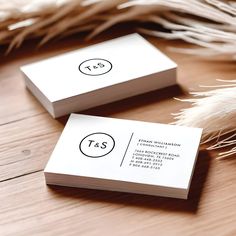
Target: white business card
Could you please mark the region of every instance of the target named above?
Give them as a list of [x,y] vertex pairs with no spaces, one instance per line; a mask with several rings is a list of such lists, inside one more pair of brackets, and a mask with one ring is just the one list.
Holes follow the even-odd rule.
[[21,67],[25,80],[26,85],[29,89],[45,107],[53,117],[58,117],[69,113],[86,109],[132,96],[176,84],[176,71],[177,65],[170,59],[138,34],[131,34],[67,53],[51,58]]
[[47,184],[63,185],[68,186],[129,192],[180,198],[187,198],[202,132],[200,128],[195,128],[144,122],[82,115],[72,114],[69,119],[61,136],[44,171]]

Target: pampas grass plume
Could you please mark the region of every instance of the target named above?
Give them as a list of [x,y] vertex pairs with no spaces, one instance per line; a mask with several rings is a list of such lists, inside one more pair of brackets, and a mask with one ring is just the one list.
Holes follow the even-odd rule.
[[199,127],[203,128],[203,143],[208,143],[213,141],[213,144],[208,147],[209,150],[216,149],[223,149],[225,150],[219,153],[219,158],[223,158],[231,156],[236,154],[236,81],[224,81],[228,83],[228,84],[217,86],[219,88],[204,92],[194,92],[190,94],[194,97],[186,100],[180,99],[180,101],[192,103],[192,107],[182,110],[178,113],[174,115],[176,120],[175,124],[195,127]]

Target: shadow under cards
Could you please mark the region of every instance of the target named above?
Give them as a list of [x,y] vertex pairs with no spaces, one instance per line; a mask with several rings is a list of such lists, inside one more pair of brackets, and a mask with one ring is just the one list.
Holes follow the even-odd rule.
[[[184,94],[185,94],[185,92],[181,87],[180,85],[174,85],[169,87],[161,89],[156,90],[139,95],[138,95],[128,98],[114,102],[99,106],[86,110],[81,111],[79,112],[75,112],[78,113],[88,115],[101,116],[110,117],[118,113],[129,111],[132,109],[134,109],[157,103],[171,98],[180,96]],[[69,117],[69,115],[67,115],[56,119],[60,122],[65,125]]]

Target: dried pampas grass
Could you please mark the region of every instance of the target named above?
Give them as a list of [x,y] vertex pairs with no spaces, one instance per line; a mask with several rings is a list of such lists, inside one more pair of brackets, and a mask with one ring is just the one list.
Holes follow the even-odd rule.
[[210,91],[202,92],[195,92],[191,93],[194,97],[191,99],[182,100],[180,101],[190,102],[193,106],[190,108],[181,110],[180,112],[174,115],[177,120],[174,124],[188,126],[199,127],[203,128],[203,143],[215,142],[207,148],[210,150],[219,149],[225,150],[219,153],[219,158],[225,158],[236,154],[236,81],[229,81],[219,80],[227,83],[222,85],[216,86],[210,86],[218,88]]
[[[138,23],[143,22],[151,22],[159,26],[153,30],[141,28],[137,29],[142,33],[169,39],[180,39],[201,46],[195,49],[174,49],[179,52],[188,53],[193,53],[205,56],[222,55],[226,55],[231,59],[236,59],[236,2],[228,0],[125,0],[21,0],[9,0],[11,1],[0,0],[0,44],[9,44],[9,50],[20,46],[25,39],[34,37],[38,37],[42,38],[41,45],[52,39],[59,36],[66,36],[77,32],[86,31],[90,32],[89,38],[99,33],[120,22],[134,21]],[[160,30],[160,25],[163,30]]]

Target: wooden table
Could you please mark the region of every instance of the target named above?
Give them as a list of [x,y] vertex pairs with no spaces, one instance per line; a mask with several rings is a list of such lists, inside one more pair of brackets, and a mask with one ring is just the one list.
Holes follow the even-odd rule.
[[[60,135],[68,117],[54,120],[37,101],[25,88],[19,68],[21,65],[111,38],[118,35],[106,33],[91,42],[84,42],[81,35],[57,42],[53,42],[37,50],[35,48],[36,42],[26,42],[22,48],[12,53],[6,57],[2,55],[5,48],[1,48],[0,85],[0,225],[0,235],[15,235],[19,236],[34,235],[137,235],[223,235],[231,236],[236,234],[236,158],[222,161],[216,160],[216,153],[201,150],[194,175],[188,200],[181,200],[132,194],[61,187],[50,187],[45,184],[43,170]],[[179,46],[184,47],[189,45],[178,41],[169,42],[151,37],[146,37],[149,41],[176,61],[179,66],[178,75],[179,86],[172,87],[138,96],[85,111],[82,113],[96,115],[154,122],[168,123],[174,120],[171,114],[189,105],[172,99],[175,97],[188,97],[188,91],[195,89],[199,90],[198,84],[211,85],[216,83],[215,79],[236,79],[236,73],[235,62],[209,61],[190,55],[182,55],[167,50],[167,46]]]

